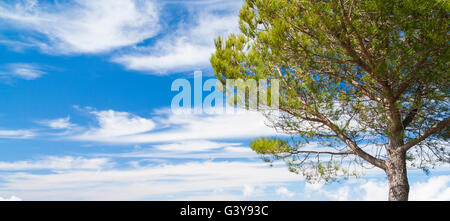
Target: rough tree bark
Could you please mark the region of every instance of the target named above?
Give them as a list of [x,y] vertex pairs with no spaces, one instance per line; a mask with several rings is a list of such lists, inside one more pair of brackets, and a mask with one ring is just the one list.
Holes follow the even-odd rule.
[[408,201],[409,191],[409,184],[407,175],[406,158],[406,152],[400,149],[390,151],[388,159],[386,162],[386,169],[385,171],[388,179],[389,187],[389,201]]
[[[403,149],[404,143],[404,129],[408,124],[404,124],[405,120],[402,121],[401,115],[395,104],[395,99],[391,98],[394,96],[390,96],[387,100],[387,106],[386,108],[387,118],[390,122],[389,131],[389,140],[387,152],[388,152],[388,158],[385,163],[385,171],[388,179],[389,191],[389,201],[408,201],[409,191],[409,184],[407,175],[406,158],[406,150]],[[388,88],[387,92],[391,92],[392,90]],[[415,116],[411,116],[412,118]]]

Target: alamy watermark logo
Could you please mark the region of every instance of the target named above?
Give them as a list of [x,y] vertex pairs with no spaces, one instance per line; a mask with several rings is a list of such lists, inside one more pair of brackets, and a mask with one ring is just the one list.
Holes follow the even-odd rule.
[[204,82],[201,70],[194,73],[193,88],[190,81],[186,79],[177,79],[172,83],[171,90],[179,93],[174,96],[171,103],[171,110],[175,113],[192,113],[199,114],[204,113],[209,114],[232,113],[238,113],[247,110],[278,110],[280,98],[279,83],[279,79],[259,79],[258,81],[254,79],[226,79],[225,84],[217,79],[209,79]]

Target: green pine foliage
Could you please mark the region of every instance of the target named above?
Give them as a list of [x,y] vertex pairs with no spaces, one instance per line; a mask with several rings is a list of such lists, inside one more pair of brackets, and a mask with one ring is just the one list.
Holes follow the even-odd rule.
[[[360,168],[371,164],[382,169],[392,150],[409,152],[407,159],[412,165],[426,170],[437,163],[448,163],[450,158],[448,140],[450,75],[448,70],[449,58],[449,1],[440,0],[246,0],[240,11],[240,34],[233,34],[225,38],[218,37],[215,42],[216,51],[211,58],[211,63],[218,79],[224,83],[226,79],[280,79],[280,115],[266,113],[271,126],[291,136],[291,138],[260,138],[251,142],[251,148],[268,161],[286,160],[292,172],[301,172],[312,181],[320,180],[331,181],[344,177],[359,175]],[[317,150],[304,149],[314,144]]]

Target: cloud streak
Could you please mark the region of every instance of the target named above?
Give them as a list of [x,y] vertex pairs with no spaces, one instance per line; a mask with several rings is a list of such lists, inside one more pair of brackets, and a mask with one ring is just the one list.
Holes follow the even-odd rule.
[[48,156],[38,160],[32,161],[1,162],[0,163],[0,170],[7,171],[28,170],[54,170],[58,171],[63,170],[97,170],[109,167],[113,164],[108,159],[104,158],[92,158],[88,159],[80,157],[74,157],[68,156],[62,157]]
[[30,130],[1,130],[0,128],[0,138],[9,139],[27,139],[32,138],[36,136],[36,133]]
[[180,25],[174,33],[158,40],[154,46],[138,47],[134,50],[122,55],[115,56],[112,60],[123,65],[128,69],[142,71],[149,74],[162,75],[173,73],[196,70],[203,70],[210,66],[209,61],[211,55],[214,51],[214,39],[218,36],[225,36],[229,34],[239,32],[238,25],[238,12],[233,3],[219,8],[226,11],[218,13],[216,8],[210,6],[202,9],[195,9],[194,22],[187,24]]
[[34,80],[41,77],[42,75],[46,74],[46,72],[42,70],[42,67],[36,64],[26,63],[12,63],[4,65],[3,70],[0,70],[0,77],[15,78],[17,78],[27,80]]
[[38,121],[37,123],[48,127],[52,129],[70,129],[76,127],[76,125],[70,122],[70,117],[65,117],[67,118],[61,118],[50,120],[46,120]]
[[68,2],[66,1],[55,4],[45,3],[40,3],[37,1],[25,1],[14,4],[10,3],[0,3],[0,17],[2,20],[1,25],[34,32],[35,34],[30,34],[28,38],[23,40],[27,43],[31,43],[45,52],[57,54],[90,53],[100,53],[135,44],[153,36],[159,31],[158,20],[159,19],[157,5],[152,1],[124,0],[111,1],[107,0],[89,1],[91,0],[76,0]]
[[285,182],[300,181],[301,177],[288,172],[285,167],[269,167],[265,163],[245,162],[229,162],[225,161],[219,162],[207,161],[203,162],[191,162],[176,164],[168,164],[128,169],[113,169],[98,171],[69,171],[57,173],[45,174],[15,173],[2,175],[0,186],[0,193],[13,193],[26,200],[40,199],[55,200],[61,199],[66,200],[135,200],[154,199],[160,197],[167,198],[171,195],[176,194],[191,193],[199,191],[213,192],[219,189],[238,190],[246,186],[270,186]]
[[112,109],[107,111],[96,111],[90,112],[98,121],[98,127],[89,128],[82,132],[78,132],[67,138],[78,141],[86,141],[117,144],[163,143],[167,142],[171,143],[181,141],[188,141],[216,139],[228,139],[251,138],[262,136],[269,136],[279,134],[274,130],[266,125],[264,116],[260,113],[252,111],[243,111],[239,113],[213,114],[193,114],[188,113],[176,114],[168,110],[159,111],[158,115],[153,118],[144,118],[125,112],[117,112]]
[[[119,0],[115,1],[103,0],[94,1],[86,0],[74,0],[54,3],[34,1],[20,1],[16,3],[0,3],[0,29],[21,30],[21,35],[13,39],[3,36],[0,40],[0,44],[4,44],[15,50],[23,50],[23,48],[36,47],[45,53],[54,54],[94,54],[114,52],[111,56],[111,61],[122,65],[128,69],[156,75],[164,75],[195,70],[205,70],[210,68],[209,59],[214,50],[214,38],[239,32],[238,23],[238,10],[241,5],[241,1],[182,1],[162,2],[135,0]],[[165,13],[165,6],[174,4],[187,10],[188,14],[176,24],[166,24],[171,31],[166,33],[161,32],[164,23],[161,19],[161,13]],[[155,43],[145,44],[147,39],[153,39]]]

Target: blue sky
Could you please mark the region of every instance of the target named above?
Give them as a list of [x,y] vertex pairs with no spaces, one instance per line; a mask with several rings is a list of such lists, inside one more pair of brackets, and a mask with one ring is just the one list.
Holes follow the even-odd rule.
[[[194,71],[202,71],[205,79],[213,78],[209,61],[215,37],[238,32],[238,11],[242,1],[205,1],[201,0],[183,1],[108,0],[12,1],[0,1],[0,200],[256,200],[385,200],[387,196],[386,181],[382,172],[374,169],[365,171],[366,177],[326,185],[318,184],[307,184],[302,176],[289,173],[282,163],[270,167],[249,149],[248,144],[252,138],[277,135],[275,131],[265,125],[265,118],[254,111],[238,114],[175,114],[170,110],[171,100],[177,93],[170,90],[173,81],[181,77],[192,81]],[[411,199],[430,199],[450,200],[450,170],[446,167],[438,167],[428,176],[417,170],[410,170]]]

